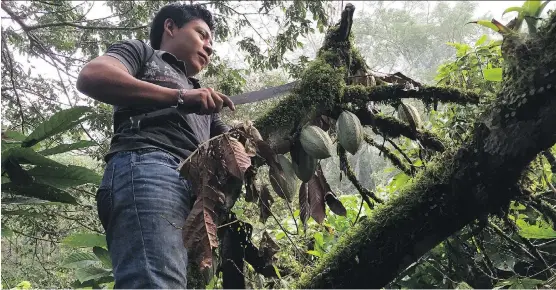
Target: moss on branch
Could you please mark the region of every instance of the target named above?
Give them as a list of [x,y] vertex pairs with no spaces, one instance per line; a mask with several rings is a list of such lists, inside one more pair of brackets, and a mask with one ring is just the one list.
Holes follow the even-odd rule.
[[428,131],[422,129],[414,130],[408,125],[393,117],[383,115],[373,114],[365,109],[357,111],[356,113],[362,124],[371,126],[377,133],[386,136],[384,137],[396,138],[404,136],[413,140],[418,140],[426,148],[441,152],[445,150],[445,147],[439,137]]
[[302,75],[298,85],[290,95],[277,104],[275,108],[259,119],[254,122],[255,127],[258,128],[263,138],[268,138],[273,131],[280,131],[280,129],[291,130],[297,125],[312,119],[318,114],[332,109],[336,103],[340,102],[344,91],[345,85],[344,77],[345,71],[342,67],[336,68],[320,59],[317,59],[311,63],[307,69]]
[[408,88],[404,85],[395,84],[397,85],[384,85],[372,87],[367,87],[360,85],[347,86],[343,100],[359,104],[364,104],[369,101],[382,102],[397,100],[405,98],[414,98],[422,100],[425,103],[431,104],[435,102],[447,102],[459,104],[478,104],[480,100],[480,96],[473,92],[460,90],[455,88],[444,87],[426,86],[415,88]]
[[390,149],[374,141],[370,136],[366,135],[365,134],[364,139],[369,145],[370,145],[376,148],[382,152],[385,156],[387,158],[388,158],[393,165],[409,176],[413,175],[412,168],[394,154]]

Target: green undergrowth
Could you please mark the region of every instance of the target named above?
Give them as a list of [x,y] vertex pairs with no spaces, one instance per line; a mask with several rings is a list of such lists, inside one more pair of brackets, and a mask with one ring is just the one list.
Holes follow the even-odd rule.
[[[440,195],[434,190],[438,184],[449,184],[449,178],[453,172],[453,164],[446,161],[455,154],[454,150],[449,150],[438,155],[428,165],[426,171],[419,172],[416,177],[408,181],[405,187],[401,189],[399,193],[391,198],[386,204],[378,205],[368,218],[363,220],[342,236],[331,252],[324,256],[314,268],[304,273],[295,288],[322,288],[324,280],[318,276],[322,275],[329,276],[330,272],[339,273],[350,271],[364,271],[359,261],[367,258],[359,255],[362,246],[363,247],[371,241],[377,241],[384,234],[383,229],[395,229],[397,224],[417,216],[415,210],[424,214],[429,210],[428,206],[442,206],[442,204],[432,204],[433,196]],[[400,230],[400,235],[396,236],[396,240],[388,241],[382,241],[380,244],[387,248],[374,248],[374,252],[381,253],[392,248],[407,247],[407,243],[413,242],[412,236],[421,229],[409,229],[405,228]],[[353,265],[354,269],[336,269],[332,271],[335,267],[345,267],[345,265]],[[372,265],[373,261],[368,261],[364,263]],[[321,281],[317,286],[314,281]],[[381,258],[377,254],[375,258]],[[348,261],[355,258],[356,260]]]

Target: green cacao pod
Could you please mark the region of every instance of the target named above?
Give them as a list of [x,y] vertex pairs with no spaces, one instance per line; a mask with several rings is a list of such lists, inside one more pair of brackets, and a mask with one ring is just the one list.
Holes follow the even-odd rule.
[[398,114],[398,117],[403,121],[409,124],[411,128],[415,130],[420,128],[422,123],[420,117],[420,116],[416,108],[410,104],[406,104],[402,102],[401,103],[400,107],[399,105],[397,110]]
[[308,182],[311,178],[315,172],[317,165],[317,159],[314,158],[307,153],[300,144],[294,148],[295,152],[291,152],[292,158],[292,163],[295,173],[300,180],[304,182]]
[[333,147],[332,142],[328,134],[320,128],[314,125],[310,125],[303,128],[300,135],[300,141],[304,150],[312,157],[318,159],[325,159],[331,157],[333,152]]
[[343,111],[339,117],[337,123],[338,141],[344,149],[353,155],[359,150],[362,144],[363,138],[363,129],[359,119],[356,115],[348,111]]
[[277,158],[280,165],[281,165],[283,174],[277,174],[277,172],[271,169],[269,173],[269,177],[273,188],[280,197],[285,198],[289,201],[291,201],[294,194],[297,190],[297,180],[293,165],[287,157],[278,153]]

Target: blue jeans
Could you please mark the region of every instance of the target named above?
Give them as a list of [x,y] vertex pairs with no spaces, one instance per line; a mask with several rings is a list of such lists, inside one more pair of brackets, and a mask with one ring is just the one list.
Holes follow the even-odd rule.
[[183,243],[181,230],[190,211],[192,200],[190,183],[180,176],[177,167],[180,160],[172,155],[160,150],[147,149],[135,151],[118,152],[108,161],[101,184],[97,193],[97,205],[99,217],[106,232],[106,239],[112,262],[116,288],[138,289],[145,288],[186,288],[186,270],[188,259]]

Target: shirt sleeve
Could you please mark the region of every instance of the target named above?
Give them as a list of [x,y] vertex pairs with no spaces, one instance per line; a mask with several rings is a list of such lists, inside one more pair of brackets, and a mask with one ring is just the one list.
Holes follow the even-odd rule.
[[210,135],[212,137],[228,132],[231,128],[223,122],[220,116],[220,114],[212,114],[211,129]]
[[130,74],[134,76],[138,74],[147,56],[147,48],[145,43],[139,40],[125,40],[116,43],[110,46],[106,52],[105,55],[113,57],[119,60],[127,69]]

